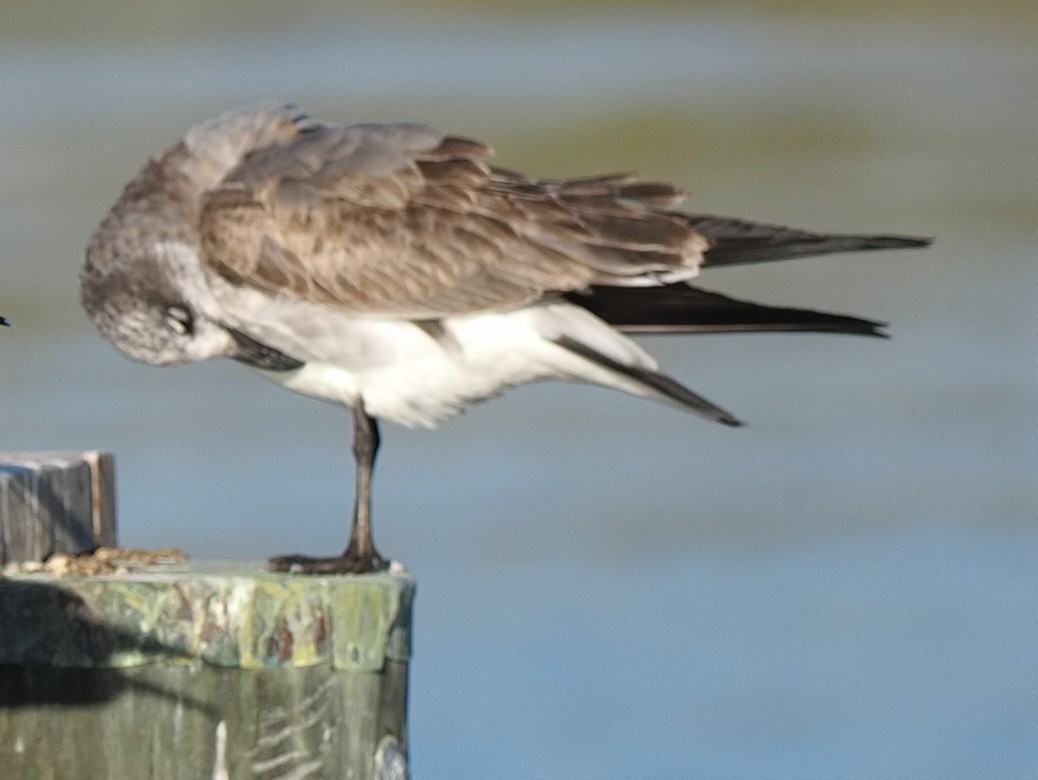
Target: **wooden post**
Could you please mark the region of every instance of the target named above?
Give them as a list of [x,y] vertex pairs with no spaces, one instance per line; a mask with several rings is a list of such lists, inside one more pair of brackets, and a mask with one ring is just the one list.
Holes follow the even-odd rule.
[[12,561],[42,561],[56,553],[75,555],[103,546],[114,546],[116,532],[114,502],[114,460],[109,452],[90,451],[79,453],[0,453],[0,547],[0,565]]
[[9,565],[0,579],[0,776],[67,780],[111,778],[198,780],[273,780],[277,778],[403,780],[407,777],[406,705],[413,579],[401,570],[364,576],[312,577],[267,573],[262,563],[214,562],[143,564],[108,554],[102,562],[106,574],[80,574],[98,569],[92,558],[64,560],[58,568],[19,574]]

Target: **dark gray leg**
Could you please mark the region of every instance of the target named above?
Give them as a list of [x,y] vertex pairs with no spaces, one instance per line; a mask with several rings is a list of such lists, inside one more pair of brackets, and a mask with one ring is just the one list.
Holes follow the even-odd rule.
[[349,544],[343,554],[344,558],[370,559],[377,562],[377,568],[382,568],[387,564],[378,554],[373,544],[371,517],[371,486],[375,459],[380,445],[380,437],[377,421],[366,413],[361,404],[353,408],[354,418],[354,436],[353,451],[356,463],[356,494],[354,516]]
[[380,443],[380,439],[377,421],[366,413],[360,401],[353,407],[354,423],[353,453],[355,457],[357,481],[355,507],[349,542],[341,556],[332,558],[314,558],[298,555],[280,556],[269,560],[269,567],[275,571],[309,574],[350,573],[356,574],[385,569],[389,563],[380,556],[375,548],[372,535],[371,510],[371,485],[375,460]]

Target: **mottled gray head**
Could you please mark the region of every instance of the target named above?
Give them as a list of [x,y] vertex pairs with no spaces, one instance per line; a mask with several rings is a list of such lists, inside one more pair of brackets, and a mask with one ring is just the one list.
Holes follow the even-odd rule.
[[141,255],[133,258],[109,257],[111,248],[95,243],[88,249],[87,262],[82,278],[81,295],[84,308],[103,335],[128,358],[154,365],[171,365],[195,362],[215,357],[232,356],[235,352],[235,342],[227,330],[204,313],[209,292],[196,288],[202,275],[195,259],[193,267],[184,265],[176,255],[193,252],[185,247],[159,245],[142,249]]
[[[221,356],[243,357],[231,334],[222,324],[198,252],[198,222],[203,194],[218,183],[252,150],[291,138],[313,122],[292,106],[267,103],[232,111],[191,128],[182,140],[146,164],[128,185],[101,224],[88,247],[81,288],[82,304],[103,335],[128,357],[154,365],[188,363]],[[257,358],[260,364],[271,358],[265,354]]]

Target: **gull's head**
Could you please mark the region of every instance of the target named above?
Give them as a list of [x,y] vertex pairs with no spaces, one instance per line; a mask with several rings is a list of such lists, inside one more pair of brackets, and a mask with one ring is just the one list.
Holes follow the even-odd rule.
[[87,250],[87,261],[81,279],[81,300],[88,315],[105,338],[128,358],[157,366],[183,364],[236,354],[236,346],[232,335],[206,312],[211,310],[211,298],[196,258],[192,264],[184,252],[194,253],[186,247],[156,245],[135,256],[122,256],[111,247],[96,242]]

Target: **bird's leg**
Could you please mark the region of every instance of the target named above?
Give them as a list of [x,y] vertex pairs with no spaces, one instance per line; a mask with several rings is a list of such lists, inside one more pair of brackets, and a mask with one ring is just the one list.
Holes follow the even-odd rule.
[[389,563],[379,555],[373,543],[371,520],[371,484],[375,459],[380,443],[377,421],[365,412],[362,402],[358,401],[353,407],[354,421],[354,434],[353,451],[356,462],[357,481],[355,507],[349,542],[342,555],[334,558],[313,558],[296,555],[276,557],[270,560],[269,565],[272,570],[308,574],[329,574],[362,573],[386,569]]
[[356,493],[354,514],[349,543],[343,554],[343,559],[368,562],[368,568],[363,570],[384,569],[388,564],[378,553],[373,543],[371,517],[371,486],[375,460],[380,443],[380,436],[377,421],[364,410],[362,402],[358,402],[353,408],[354,418],[354,434],[353,451],[356,463]]

